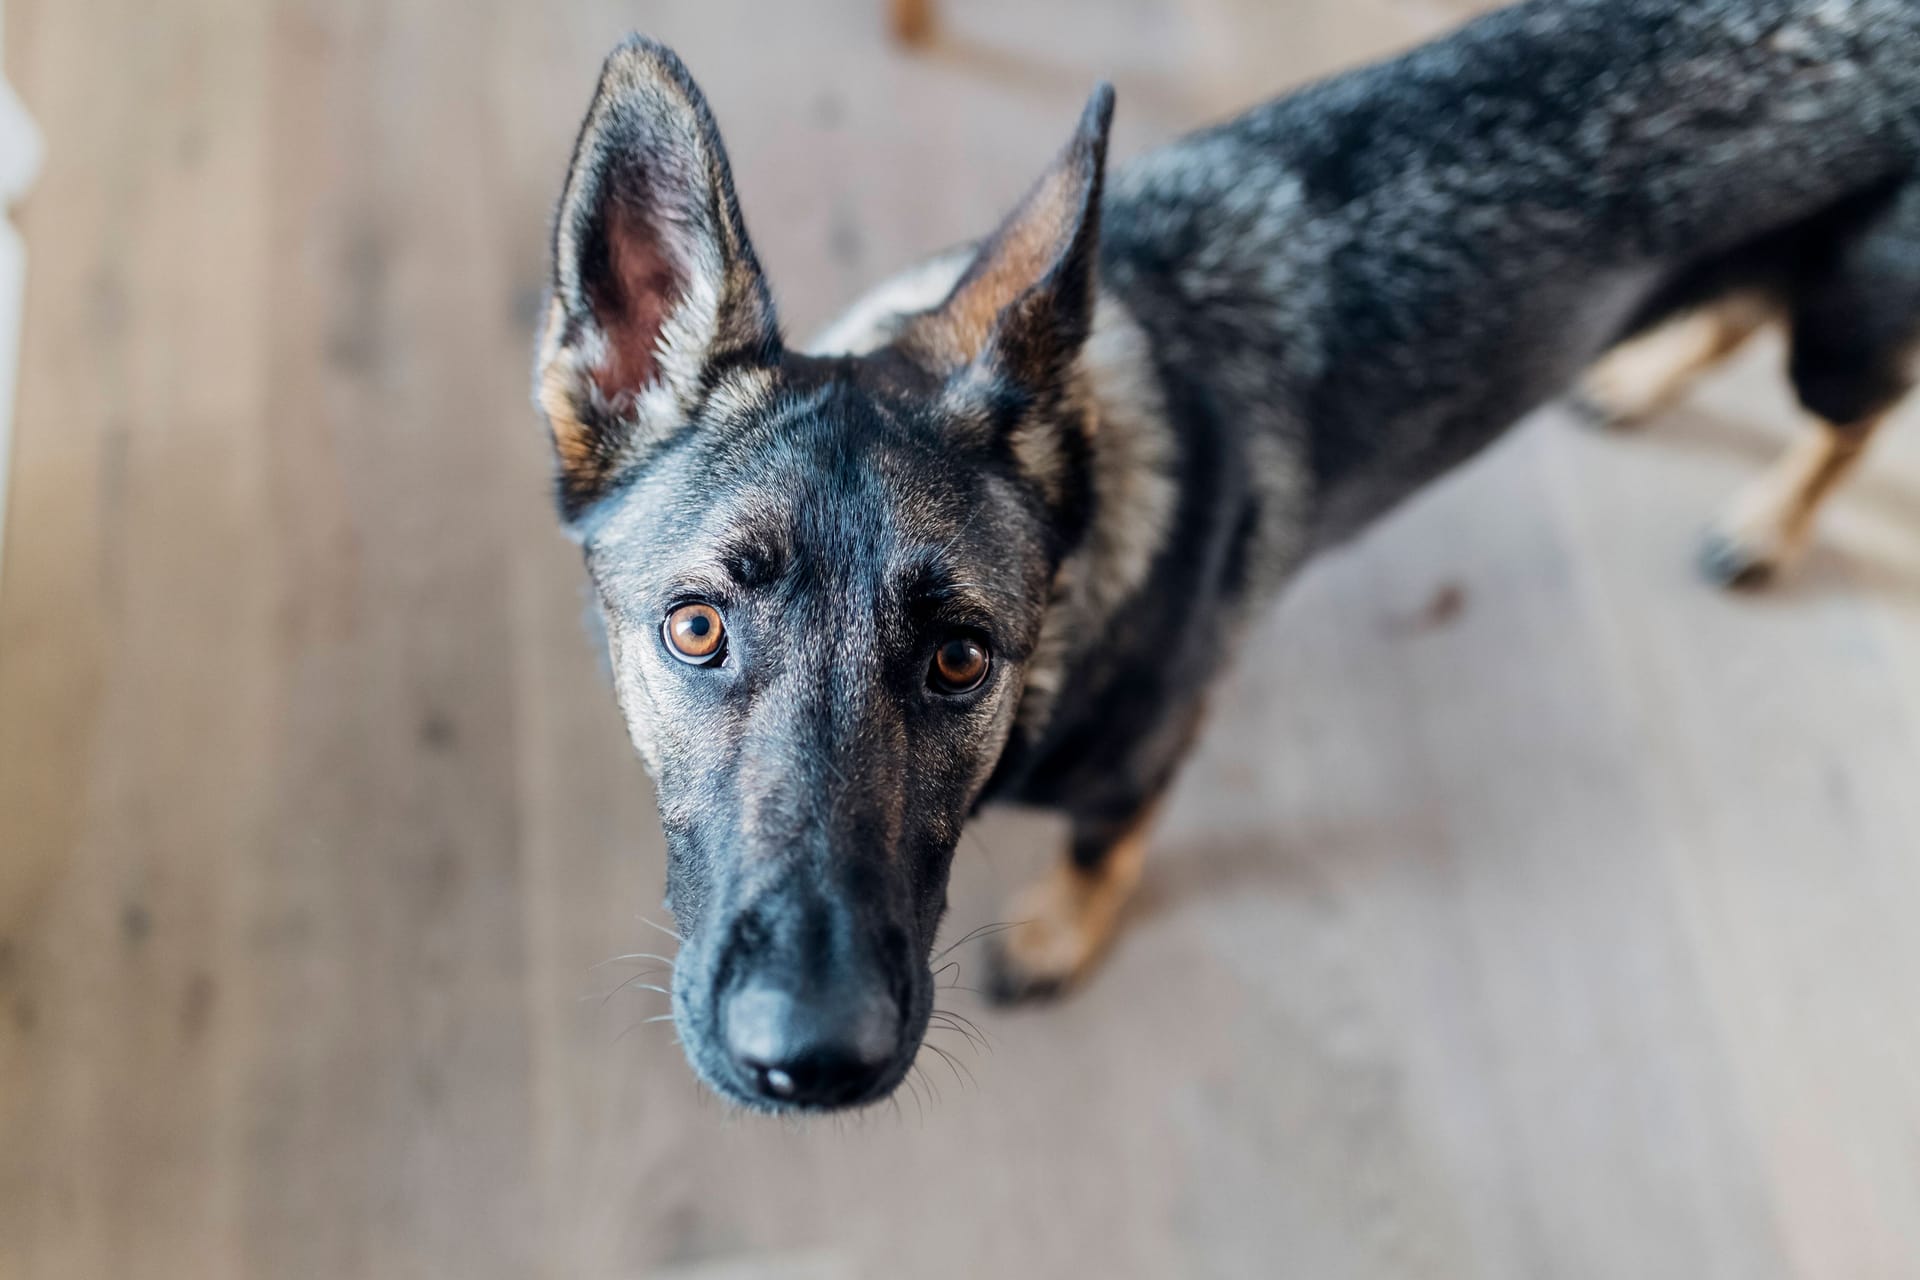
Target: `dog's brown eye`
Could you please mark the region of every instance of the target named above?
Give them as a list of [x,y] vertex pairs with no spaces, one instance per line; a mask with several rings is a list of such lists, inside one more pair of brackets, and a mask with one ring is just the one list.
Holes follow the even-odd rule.
[[946,693],[963,693],[976,687],[985,679],[989,666],[988,652],[982,644],[970,638],[956,637],[946,641],[936,650],[930,673],[930,682],[938,691]]
[[723,621],[717,610],[704,603],[690,603],[679,606],[668,615],[663,630],[668,647],[677,658],[692,664],[705,664],[715,660],[721,652],[725,634]]

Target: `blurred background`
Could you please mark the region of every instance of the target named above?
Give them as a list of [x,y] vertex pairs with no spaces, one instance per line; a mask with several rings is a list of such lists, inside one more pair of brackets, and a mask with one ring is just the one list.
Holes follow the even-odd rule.
[[[1770,595],[1729,599],[1693,580],[1694,533],[1797,429],[1769,341],[1641,434],[1583,433],[1555,409],[1302,580],[1251,643],[1158,832],[1140,910],[1098,979],[1059,1005],[1004,1013],[948,992],[991,1047],[942,1032],[898,1108],[801,1125],[741,1117],[699,1091],[631,951],[668,952],[656,816],[586,631],[579,564],[548,511],[546,447],[526,394],[549,211],[602,54],[633,27],[675,44],[711,97],[790,332],[803,335],[885,271],[989,228],[1064,138],[1092,81],[1117,82],[1116,160],[1297,83],[1438,33],[1477,7],[1462,0],[944,0],[923,48],[895,43],[883,0],[755,4],[700,0],[5,0],[5,70],[45,139],[40,178],[16,211],[29,267],[0,584],[0,1277],[499,1277],[1306,1276],[1887,1277],[1920,1275],[1920,431],[1898,422],[1827,513],[1819,548],[1796,581]],[[1049,821],[994,813],[962,843],[947,937],[996,921],[1004,896],[1055,856]]]

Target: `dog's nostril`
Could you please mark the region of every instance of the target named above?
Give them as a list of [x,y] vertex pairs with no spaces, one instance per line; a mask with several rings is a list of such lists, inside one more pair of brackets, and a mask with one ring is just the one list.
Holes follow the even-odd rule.
[[782,1102],[828,1106],[852,1102],[865,1096],[884,1072],[891,1058],[885,1057],[863,1058],[821,1045],[774,1065],[741,1058],[740,1065],[759,1096]]
[[853,1102],[867,1095],[892,1064],[898,1048],[898,1017],[889,999],[842,1004],[800,998],[785,990],[752,986],[733,995],[726,1003],[722,1028],[728,1050],[744,1083],[757,1095],[778,1102],[828,1106]]

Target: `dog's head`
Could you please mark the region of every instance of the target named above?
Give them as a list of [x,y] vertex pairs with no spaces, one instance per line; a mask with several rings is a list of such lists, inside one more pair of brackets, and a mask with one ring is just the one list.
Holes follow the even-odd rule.
[[944,302],[892,324],[888,343],[861,356],[815,357],[788,351],[745,228],[716,126],[698,89],[671,51],[637,37],[610,55],[576,146],[554,233],[553,293],[539,355],[537,397],[553,431],[561,513],[582,544],[605,621],[620,703],[636,748],[656,780],[669,851],[668,902],[684,938],[672,981],[673,1012],[692,1065],[720,1093],[763,1108],[854,1106],[889,1094],[912,1065],[932,1007],[929,955],[961,826],[985,788],[1011,732],[1056,569],[1084,524],[1088,419],[1074,364],[1091,325],[1098,212],[1111,91],[1097,90],[1069,146],[1006,222],[979,247]]

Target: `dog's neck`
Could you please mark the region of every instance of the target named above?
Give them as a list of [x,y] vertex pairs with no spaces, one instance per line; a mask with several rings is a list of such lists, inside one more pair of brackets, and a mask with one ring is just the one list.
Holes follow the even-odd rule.
[[[1143,585],[1176,511],[1177,487],[1172,472],[1174,449],[1147,338],[1122,301],[1103,289],[1096,302],[1094,321],[1076,371],[1092,410],[1090,440],[1091,513],[1084,537],[1059,565],[1015,722],[1026,741],[1039,741],[1051,719],[1055,703],[1082,647],[1098,643],[1115,611]],[[974,257],[971,245],[942,254],[896,275],[862,296],[805,348],[812,354],[865,354],[892,340],[900,318],[939,305]]]

